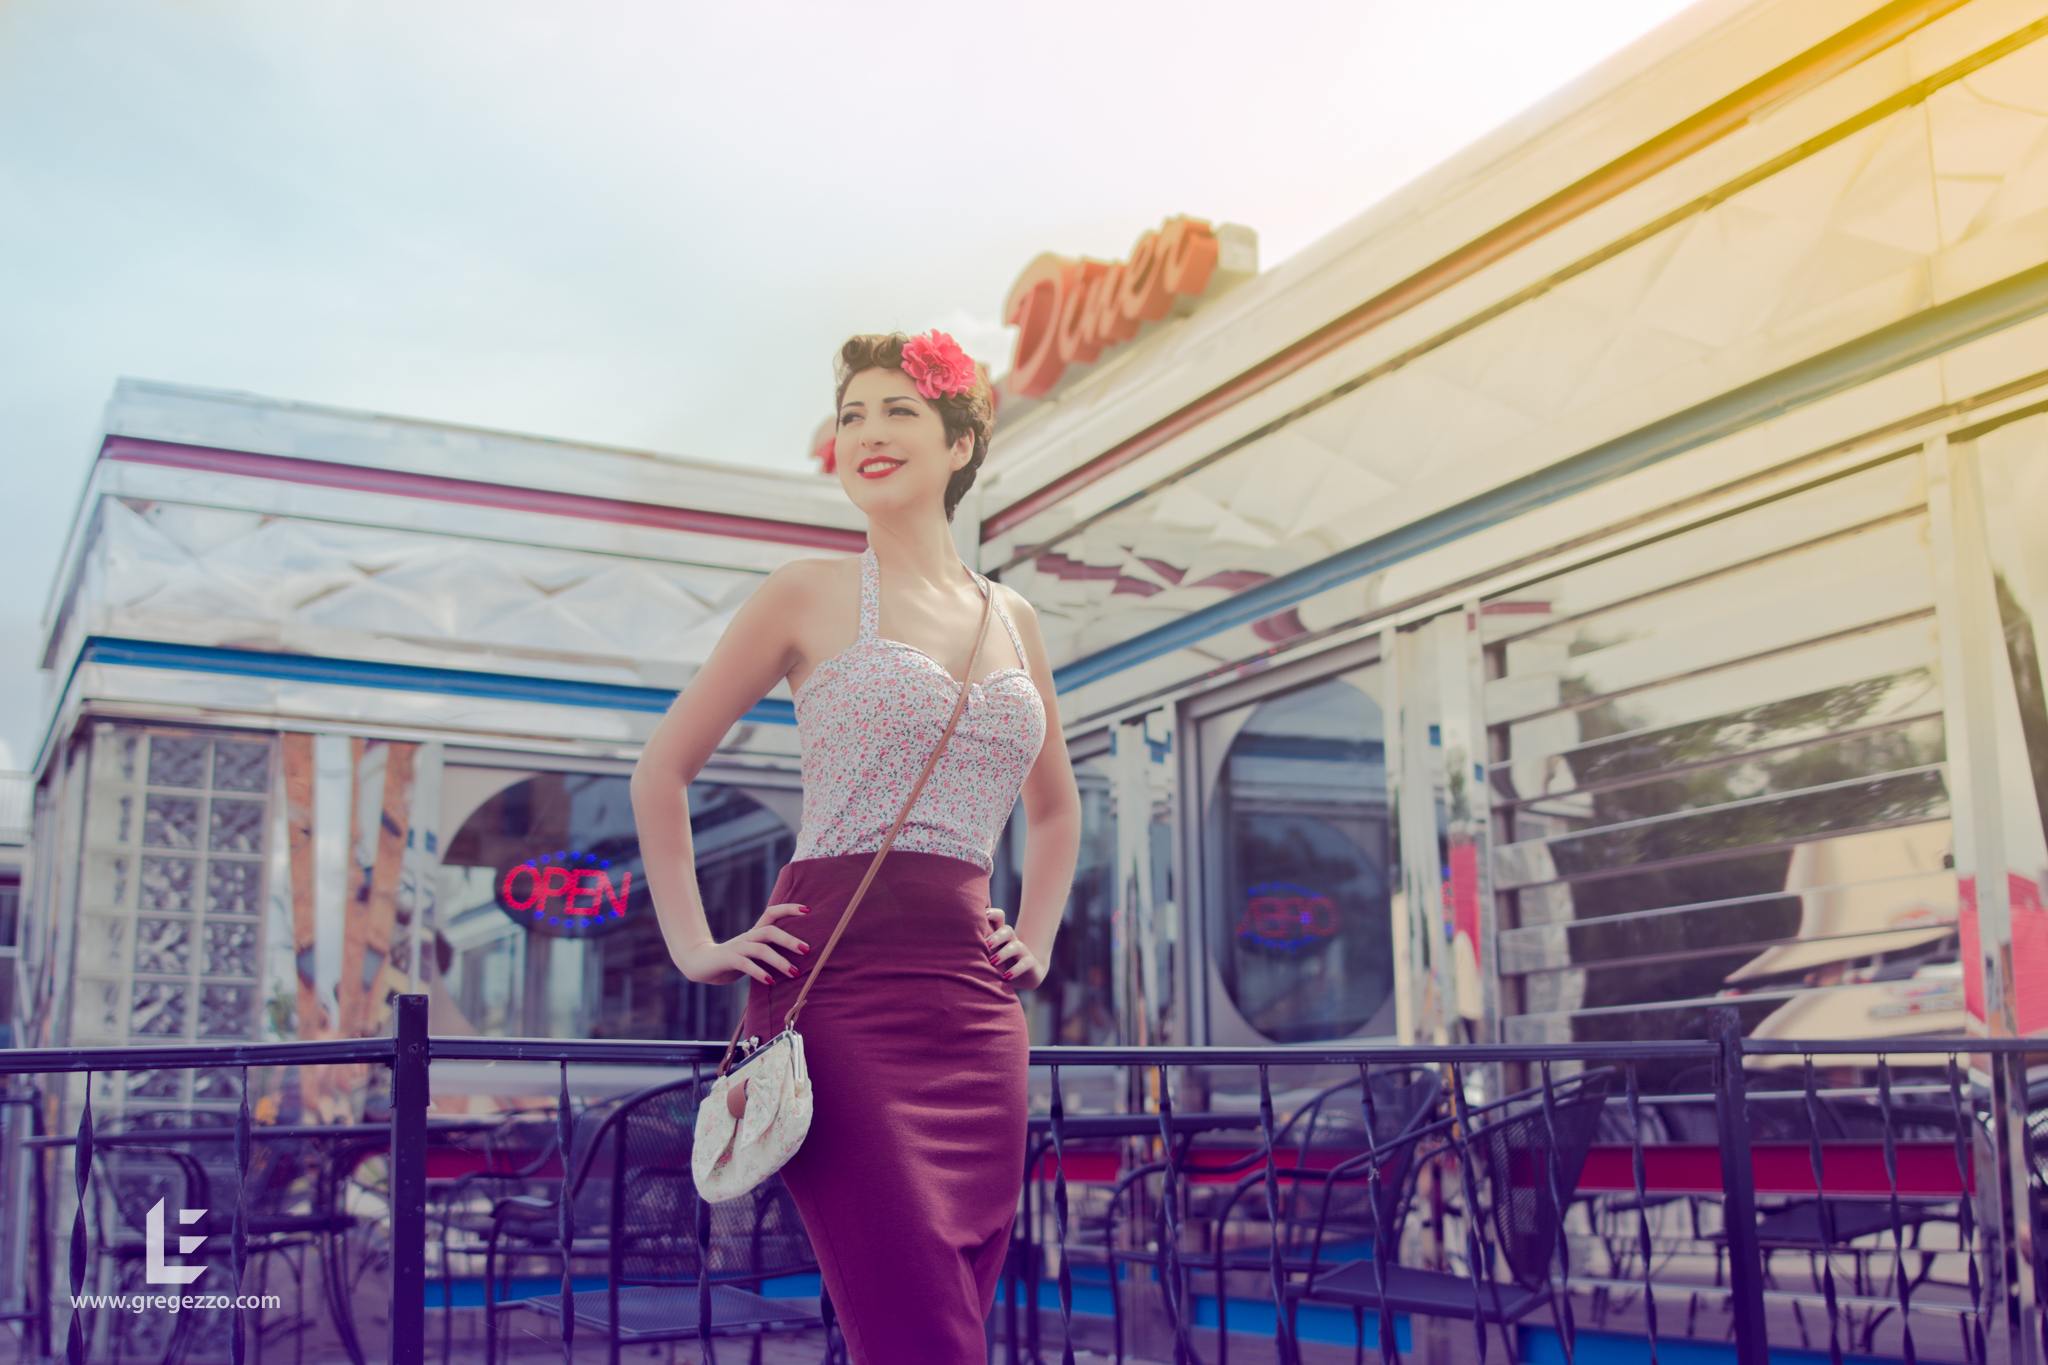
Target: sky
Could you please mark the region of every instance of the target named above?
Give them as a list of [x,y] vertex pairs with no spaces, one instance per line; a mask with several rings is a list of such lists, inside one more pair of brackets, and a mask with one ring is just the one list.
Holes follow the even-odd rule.
[[785,469],[803,469],[809,434],[829,409],[831,350],[853,331],[945,329],[1001,372],[1012,341],[997,315],[1011,280],[1041,250],[1119,258],[1141,231],[1181,212],[1256,229],[1263,268],[1283,260],[1685,8],[1678,0],[1266,0],[1037,0],[1037,4],[646,0],[0,0],[0,485],[14,514],[0,544],[0,769],[27,764],[40,741],[39,620],[117,377],[139,377]]

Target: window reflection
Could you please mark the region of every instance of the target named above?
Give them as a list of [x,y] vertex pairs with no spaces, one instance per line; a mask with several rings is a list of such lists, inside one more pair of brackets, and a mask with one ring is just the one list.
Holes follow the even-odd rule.
[[1204,744],[1228,743],[1208,801],[1209,867],[1208,921],[1213,964],[1230,999],[1253,1029],[1278,1042],[1309,1041],[1391,1031],[1393,1025],[1392,884],[1382,712],[1353,675],[1324,682],[1208,721]]
[[1684,1035],[1704,1001],[1742,998],[1746,1025],[1764,1036],[1788,1036],[1814,1024],[1823,998],[1834,1034],[1905,1034],[1961,1022],[1953,1007],[1957,887],[1947,866],[1949,795],[1928,530],[1916,462],[1900,458],[1621,554],[1603,557],[1485,604],[1479,619],[1488,657],[1494,891],[1500,896],[1500,953],[1510,1042]]
[[[1116,908],[1117,827],[1110,754],[1104,753],[1073,762],[1082,805],[1081,844],[1072,889],[1056,938],[1046,980],[1038,989],[1021,994],[1032,1043],[1039,1045],[1100,1045],[1121,1042],[1116,1011],[1113,920]],[[991,899],[1015,917],[1021,893],[1021,874],[1026,833],[1020,808],[999,843],[991,881]]]
[[[730,1035],[742,997],[737,987],[696,985],[684,979],[673,963],[648,899],[630,802],[629,779],[624,776],[546,773],[515,783],[482,803],[450,840],[444,858],[444,889],[453,908],[446,931],[454,951],[447,987],[467,1021],[485,1034],[561,1037],[707,1039]],[[737,787],[701,782],[690,786],[689,801],[699,886],[712,933],[723,940],[745,930],[765,906],[776,875],[794,849],[794,834],[780,817]],[[615,930],[581,939],[530,932],[503,910],[497,893],[506,869],[565,850],[579,850],[603,862],[616,883],[631,875],[628,919]]]

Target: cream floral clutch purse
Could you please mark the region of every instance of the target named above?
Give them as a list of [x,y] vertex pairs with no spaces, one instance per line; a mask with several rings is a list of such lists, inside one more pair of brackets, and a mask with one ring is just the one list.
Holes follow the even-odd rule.
[[[743,1196],[774,1173],[794,1154],[808,1133],[813,1111],[813,1093],[805,1062],[802,1037],[790,1028],[754,1053],[740,1067],[716,1079],[699,1108],[692,1154],[693,1173],[699,1194],[710,1203],[722,1203]],[[734,1119],[732,1090],[745,1086],[742,1113]]]

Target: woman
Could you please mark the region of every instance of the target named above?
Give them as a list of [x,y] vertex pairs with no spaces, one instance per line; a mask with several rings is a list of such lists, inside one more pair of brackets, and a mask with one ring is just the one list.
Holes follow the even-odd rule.
[[[986,376],[943,334],[853,337],[840,351],[833,472],[867,519],[869,549],[857,558],[796,560],[776,570],[753,593],[647,745],[631,782],[640,843],[657,914],[673,959],[689,980],[710,985],[751,978],[742,1034],[772,1039],[808,977],[807,955],[823,946],[942,733],[971,667],[968,708],[799,1018],[815,1096],[812,1129],[782,1173],[807,1226],[854,1360],[862,1365],[961,1365],[986,1359],[982,1324],[993,1302],[1022,1175],[1028,1052],[1016,990],[1041,983],[1071,882],[1079,843],[1080,800],[1056,720],[1047,655],[1030,605],[962,564],[947,524],[985,457],[994,408]],[[686,789],[734,724],[781,678],[795,697],[804,779],[803,820],[795,851],[758,922],[722,943],[710,932],[693,873]],[[994,843],[1021,792],[1029,835],[1016,925],[987,903]],[[973,639],[989,592],[994,606],[978,650]]]

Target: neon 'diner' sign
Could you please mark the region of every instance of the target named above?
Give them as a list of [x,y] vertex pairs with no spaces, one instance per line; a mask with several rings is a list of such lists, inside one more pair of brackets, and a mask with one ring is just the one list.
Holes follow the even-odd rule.
[[584,938],[602,935],[625,925],[635,904],[636,874],[626,863],[581,850],[566,849],[543,853],[498,871],[495,881],[495,901],[504,912],[532,932],[553,936]]

